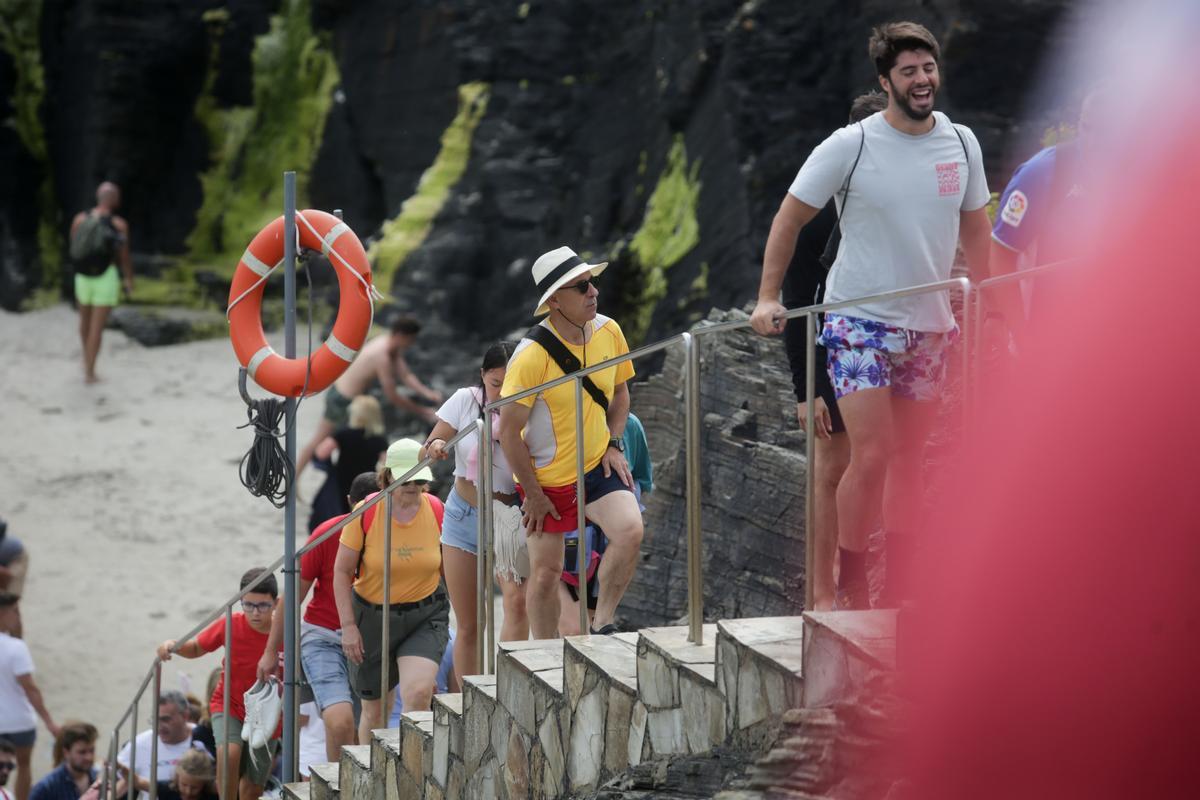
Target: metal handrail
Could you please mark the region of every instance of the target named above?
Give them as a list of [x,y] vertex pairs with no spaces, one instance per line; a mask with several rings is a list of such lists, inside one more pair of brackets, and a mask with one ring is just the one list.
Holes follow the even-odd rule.
[[[487,671],[495,672],[495,631],[493,622],[494,566],[493,535],[491,524],[492,468],[494,457],[491,411],[573,381],[576,407],[577,460],[582,460],[582,378],[627,361],[634,361],[680,343],[685,346],[685,432],[688,547],[688,622],[690,642],[703,642],[700,482],[699,346],[696,337],[729,332],[750,327],[749,319],[702,324],[691,329],[485,405],[482,421],[460,431],[445,444],[447,451],[465,436],[481,432],[480,497],[489,501],[479,503],[479,600],[477,607],[480,636],[487,638]],[[817,304],[787,311],[776,319],[814,318],[816,314],[857,305],[956,289],[964,293],[963,328],[969,337],[972,331],[972,283],[964,277],[901,289],[838,302]],[[224,713],[229,720],[232,607],[284,564],[287,557],[281,556],[252,581],[177,641],[175,650],[224,615],[226,620]],[[316,539],[296,550],[294,564],[305,554],[383,501],[389,513],[384,546],[390,553],[392,492],[434,461],[427,456]],[[136,738],[137,704],[153,681],[155,696],[152,730],[157,731],[162,662],[156,655],[149,671],[113,731],[110,761],[115,762],[120,743],[120,726],[131,719],[131,743]],[[809,468],[806,480],[806,564],[812,560],[813,470]],[[808,324],[806,387],[810,399],[815,393],[815,325]],[[580,503],[579,587],[586,587],[586,571],[591,552],[582,531],[583,511]],[[1058,264],[984,280],[978,288],[1031,277]],[[149,800],[157,797],[157,735],[152,737]],[[812,465],[814,457],[814,436],[805,436],[807,464]],[[807,403],[807,430],[815,429],[814,403]],[[386,689],[389,665],[384,647],[381,681]],[[586,600],[580,600],[582,630],[588,630]],[[583,498],[582,465],[577,462],[577,490]],[[115,797],[118,771],[110,769],[111,797]],[[806,580],[806,606],[811,607],[812,583]],[[970,369],[970,347],[964,347],[964,367]],[[228,775],[220,775],[221,786],[224,790]],[[299,658],[298,643],[290,657]],[[390,559],[385,559],[385,572],[390,572]],[[385,606],[390,604],[390,593],[385,591]],[[385,608],[383,625],[386,633],[387,615]],[[483,668],[481,652],[477,666]],[[227,723],[225,744],[229,744]]]
[[[120,729],[128,719],[131,724],[130,742],[135,743],[137,732],[137,706],[152,681],[154,690],[149,787],[149,800],[157,799],[157,734],[162,662],[156,655],[147,674],[114,727],[110,748],[110,769],[107,775],[106,798],[115,798],[118,781],[115,763],[121,744]],[[233,743],[229,736],[229,708],[231,689],[232,609],[245,595],[254,591],[260,583],[284,565],[285,557],[281,556],[264,569],[261,574],[176,641],[172,653],[223,616],[226,622],[224,668],[224,707],[226,739],[217,745]],[[388,518],[385,552],[390,552],[390,504],[392,492],[423,469],[431,465],[434,459],[427,455],[412,468],[357,508],[319,537],[296,551],[294,563],[298,566],[303,555],[343,529],[347,524],[362,517],[366,511],[381,502],[386,502]],[[135,772],[136,746],[131,743],[130,790],[132,794]],[[447,449],[477,429],[465,428],[447,442]],[[388,651],[385,647],[382,654],[384,687],[388,680]],[[228,776],[223,774],[218,776],[219,785],[225,790]],[[384,606],[390,605],[390,594],[385,593]],[[383,623],[386,635],[387,613],[385,608]],[[300,658],[298,645],[291,657]],[[386,697],[386,689],[381,695],[381,703]],[[385,569],[390,560],[385,560]],[[299,602],[298,591],[295,600]]]

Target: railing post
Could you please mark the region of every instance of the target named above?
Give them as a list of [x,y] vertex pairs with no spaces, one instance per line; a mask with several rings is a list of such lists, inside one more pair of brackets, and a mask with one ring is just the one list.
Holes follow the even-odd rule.
[[393,494],[389,486],[386,490],[385,507],[385,546],[383,556],[383,611],[381,629],[381,667],[380,702],[382,710],[381,724],[385,726],[390,717],[391,710],[387,705],[387,693],[389,688],[390,668],[390,598],[391,576],[392,532]]
[[479,431],[479,469],[477,487],[477,497],[479,529],[477,540],[477,635],[476,674],[491,674],[494,670],[493,664],[495,648],[494,609],[494,599],[491,591],[490,568],[494,560],[492,511],[493,477],[493,431],[490,411],[484,411],[482,419],[476,424]]
[[[136,746],[139,700],[136,696],[132,705],[132,711],[130,717],[130,753],[129,774],[127,790],[127,800],[134,800],[137,793],[136,782],[136,768],[137,750]],[[155,731],[155,738],[158,733]]]
[[804,605],[805,610],[814,610],[815,591],[812,571],[815,559],[815,529],[816,525],[814,501],[815,481],[815,445],[816,441],[815,426],[815,382],[816,316],[810,313],[802,318],[806,327],[806,373],[805,377],[806,417],[805,451],[806,457],[805,480],[805,559],[804,574],[805,578]]
[[[296,173],[288,170],[284,175],[284,356],[292,360],[296,355],[295,311],[296,307],[296,278],[295,273],[296,239],[295,219],[296,207]],[[296,747],[296,725],[295,686],[297,673],[292,656],[297,650],[295,607],[289,603],[285,605],[284,645],[285,653],[283,699],[284,732],[282,752],[283,783],[295,782]],[[295,483],[297,398],[288,396],[285,401],[285,418],[288,422],[285,437],[285,446],[290,475],[285,502],[284,539],[284,592],[286,596],[295,596],[297,586],[296,575],[293,569],[295,561],[296,488]]]
[[231,732],[232,724],[230,709],[230,699],[232,690],[231,673],[233,638],[232,605],[225,605],[225,654],[223,668],[223,695],[222,699],[223,727],[223,741],[219,743],[223,752],[223,774],[219,779],[224,790],[221,800],[231,800],[237,797],[237,765],[230,765],[230,751],[229,747],[232,742]]
[[120,735],[119,726],[114,729],[112,738],[109,749],[109,758],[106,768],[103,784],[107,787],[108,791],[107,797],[116,800],[117,796],[118,780],[119,772],[116,765],[120,747],[119,741]]
[[688,641],[698,645],[703,643],[703,595],[701,488],[700,449],[700,374],[699,341],[692,335],[686,332],[683,336],[686,357],[685,376],[685,426],[687,550],[688,600]]
[[982,337],[982,292],[973,291],[971,283],[967,281],[963,287],[963,333],[965,340],[962,345],[962,409],[963,443],[969,442],[970,426],[974,418],[978,386],[982,372],[980,344]]
[[590,635],[590,624],[587,605],[588,593],[586,578],[590,555],[586,534],[586,518],[585,507],[586,501],[584,471],[585,467],[584,450],[583,396],[581,379],[577,378],[573,381],[576,419],[575,434],[577,476],[577,569],[580,629],[581,635]]
[[158,758],[158,727],[160,719],[161,693],[161,662],[156,657],[153,668],[153,674],[152,691],[154,699],[152,717],[149,774],[149,789],[148,794],[149,800],[157,800]]
[[[294,562],[294,575],[298,577],[294,582],[296,590],[293,594],[294,598],[293,619],[295,625],[293,639],[295,644],[294,655],[289,656],[285,649],[284,659],[292,658],[293,675],[295,676],[295,684],[298,686],[302,672],[301,659],[301,637],[300,633],[301,623],[300,609],[302,601],[299,590],[299,578],[301,567],[301,556],[297,555]],[[293,781],[300,779],[299,762],[300,758],[299,749],[299,717],[300,691],[293,691],[291,708],[293,713],[292,739],[293,747],[292,773]]]

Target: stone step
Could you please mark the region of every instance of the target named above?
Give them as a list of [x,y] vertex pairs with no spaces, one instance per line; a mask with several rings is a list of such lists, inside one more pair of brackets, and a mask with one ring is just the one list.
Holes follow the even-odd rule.
[[[726,736],[725,721],[725,701],[717,686],[716,673],[716,646],[717,624],[703,625],[702,645],[689,643],[687,626],[646,628],[638,632],[637,673],[639,703],[635,706],[630,753],[631,765],[669,755],[706,753],[724,742]],[[634,751],[639,741],[642,747],[635,757]]]
[[758,750],[771,740],[784,710],[802,705],[804,688],[803,671],[804,622],[802,617],[765,617],[722,621],[717,623],[717,689],[724,698],[726,739],[733,745]]
[[896,665],[896,611],[879,609],[863,611],[811,612],[804,613],[804,705],[811,708],[824,707],[855,698],[873,672],[894,670]]
[[498,762],[498,794],[504,800],[539,800],[561,797],[565,792],[565,759],[568,729],[567,709],[563,693],[563,643],[561,639],[500,643],[497,664],[496,701],[510,720],[503,759]]
[[463,708],[463,728],[464,732],[463,753],[465,788],[463,796],[475,800],[492,800],[500,796],[497,787],[501,785],[500,770],[506,756],[510,722],[507,712],[496,700],[496,675],[478,675],[464,677]]
[[411,797],[417,800],[426,796],[426,781],[432,777],[433,737],[434,725],[432,711],[412,711],[401,714],[400,735],[401,767],[398,778],[400,800],[406,800]]
[[310,800],[339,800],[339,779],[340,765],[336,763],[310,764]]
[[373,800],[373,794],[371,768],[371,745],[359,745],[343,746],[339,764],[339,794],[342,800]]
[[464,718],[463,714],[464,696],[460,693],[434,695],[433,699],[434,745],[432,771],[432,779],[446,800],[458,800],[463,797],[466,775],[464,758],[465,750]]
[[372,797],[381,800],[399,800],[400,742],[400,728],[371,730]]
[[609,636],[576,636],[565,639],[563,670],[566,697],[568,742],[567,753],[567,777],[571,792],[586,793],[629,766],[630,723],[637,694],[637,633],[625,633]]
[[284,784],[282,788],[282,793],[285,800],[310,800],[311,794],[311,783],[307,781],[302,781],[294,783]]

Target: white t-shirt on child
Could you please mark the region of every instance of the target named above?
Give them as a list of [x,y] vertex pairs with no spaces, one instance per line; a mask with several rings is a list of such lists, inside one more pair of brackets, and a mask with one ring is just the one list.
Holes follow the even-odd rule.
[[[827,284],[825,302],[835,302],[949,279],[959,236],[960,212],[982,209],[990,199],[978,141],[968,127],[954,126],[942,112],[932,112],[936,124],[929,133],[913,136],[894,129],[879,112],[858,123],[836,131],[812,151],[788,191],[800,201],[820,210],[836,193],[843,235]],[[911,330],[942,333],[955,327],[947,291],[839,309],[838,314],[875,320]],[[847,199],[839,191],[853,168]],[[853,167],[861,142],[862,150],[857,167]]]
[[[437,412],[437,416],[458,431],[474,426],[481,417],[482,388],[476,387],[465,387],[459,389],[448,399]],[[455,444],[455,476],[464,478],[478,485],[479,435],[468,435]],[[498,443],[499,428],[497,415],[492,417],[492,435],[495,441],[493,449],[493,491],[511,494],[516,491],[512,471]]]

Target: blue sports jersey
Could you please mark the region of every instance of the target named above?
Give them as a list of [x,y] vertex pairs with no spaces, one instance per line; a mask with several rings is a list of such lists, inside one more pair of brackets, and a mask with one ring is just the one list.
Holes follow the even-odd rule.
[[[1080,204],[1084,194],[1074,179],[1078,157],[1074,144],[1067,143],[1042,149],[1017,169],[1002,195],[992,234],[996,241],[1014,251],[1024,253],[1037,243],[1037,263],[1046,263],[1072,256],[1075,249],[1071,241],[1076,230],[1075,217],[1081,213]],[[1055,174],[1063,169],[1064,175]]]

